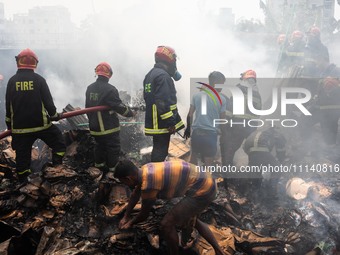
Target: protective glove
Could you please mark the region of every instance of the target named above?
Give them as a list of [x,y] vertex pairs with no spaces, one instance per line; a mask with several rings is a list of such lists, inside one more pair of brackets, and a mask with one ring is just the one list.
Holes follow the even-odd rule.
[[175,126],[172,126],[168,127],[168,130],[170,134],[174,134],[176,131],[176,127]]
[[191,130],[190,126],[186,126],[188,127],[185,129],[184,136],[185,140],[186,139],[190,138],[191,134]]
[[62,113],[56,113],[55,115],[50,117],[50,120],[53,121],[59,121],[62,117]]

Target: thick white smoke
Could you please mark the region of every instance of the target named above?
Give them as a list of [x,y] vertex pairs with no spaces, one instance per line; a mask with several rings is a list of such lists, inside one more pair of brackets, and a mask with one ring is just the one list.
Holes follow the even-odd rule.
[[[199,77],[207,77],[211,71],[218,70],[222,72],[228,77],[238,77],[241,72],[251,68],[257,71],[259,77],[271,77],[275,75],[276,66],[269,66],[266,45],[256,44],[252,41],[242,41],[235,36],[232,30],[222,29],[216,21],[202,6],[199,1],[190,0],[186,1],[163,1],[149,0],[147,1],[129,1],[122,5],[118,2],[115,8],[110,8],[105,11],[99,12],[88,18],[83,24],[81,37],[75,49],[78,68],[75,75],[81,79],[78,84],[70,84],[67,80],[62,82],[63,78],[52,74],[53,70],[49,70],[47,79],[55,82],[56,87],[51,87],[58,108],[62,107],[69,103],[79,103],[79,99],[85,92],[86,86],[94,81],[93,72],[95,66],[102,61],[107,61],[112,65],[114,72],[111,82],[120,90],[126,90],[132,94],[141,87],[145,75],[152,67],[154,63],[154,53],[158,45],[168,45],[175,49],[179,57],[177,64],[183,78],[176,84],[179,106],[183,118],[189,107],[188,103],[190,99],[189,90],[190,78]],[[70,61],[69,56],[58,56],[65,59],[64,64]],[[62,84],[66,84],[65,88],[61,88]]]

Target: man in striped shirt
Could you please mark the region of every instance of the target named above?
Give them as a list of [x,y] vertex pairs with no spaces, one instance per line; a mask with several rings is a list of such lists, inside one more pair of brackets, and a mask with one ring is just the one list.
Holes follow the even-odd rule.
[[[123,183],[134,189],[125,213],[119,224],[120,229],[129,229],[135,224],[146,220],[151,209],[157,199],[169,199],[177,197],[183,197],[183,199],[174,206],[164,217],[160,223],[160,229],[166,242],[170,255],[178,254],[178,236],[176,230],[176,226],[183,227],[193,218],[198,215],[215,199],[217,188],[215,181],[209,173],[199,171],[195,165],[182,161],[170,161],[150,163],[143,165],[140,169],[128,160],[122,160],[117,164],[114,177],[119,179]],[[211,244],[214,249],[216,254],[220,255],[224,254],[221,248],[207,225],[196,218],[195,227],[203,238],[204,238]],[[131,218],[130,214],[141,197],[142,199],[142,207],[137,216]]]

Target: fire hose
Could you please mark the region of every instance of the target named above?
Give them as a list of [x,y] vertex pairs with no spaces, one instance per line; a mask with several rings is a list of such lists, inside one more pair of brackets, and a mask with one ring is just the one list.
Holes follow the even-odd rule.
[[[60,119],[68,118],[87,113],[98,111],[107,110],[111,108],[108,106],[96,106],[94,107],[90,107],[82,109],[76,110],[69,112],[65,112],[61,113]],[[10,135],[11,135],[11,130],[7,130],[1,133],[0,134],[0,139],[2,139]]]
[[[76,110],[69,112],[65,112],[61,113],[60,119],[68,118],[87,113],[98,111],[107,110],[111,108],[108,106],[96,106],[94,107],[90,107],[82,109]],[[1,133],[0,134],[0,139],[2,139],[10,135],[11,135],[11,130],[7,130]],[[138,110],[145,111],[145,107],[141,106],[142,107],[130,107],[130,109],[134,110]],[[135,122],[129,123],[131,122],[127,122],[123,124],[144,124],[144,122]],[[178,132],[177,133],[183,138],[185,137]],[[84,123],[84,125],[88,125],[88,123]]]

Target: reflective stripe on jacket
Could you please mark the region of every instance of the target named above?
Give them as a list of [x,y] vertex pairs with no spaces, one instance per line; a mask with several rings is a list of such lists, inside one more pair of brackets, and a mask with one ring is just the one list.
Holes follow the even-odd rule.
[[112,109],[110,110],[100,111],[96,112],[92,112],[87,114],[89,121],[90,134],[96,136],[111,134],[120,130],[120,125],[117,113],[123,116],[128,117],[132,117],[132,112],[129,107],[122,103],[118,91],[113,85],[109,84],[109,79],[103,76],[98,76],[97,80],[93,83],[87,87],[86,94],[85,108],[103,105],[108,106]]
[[52,125],[49,119],[49,116],[53,116],[57,114],[55,106],[48,86],[44,78],[30,69],[19,69],[16,74],[9,79],[6,91],[6,122],[10,124],[12,133],[17,134],[30,133],[40,131],[48,128]]
[[155,64],[154,68],[145,76],[143,83],[143,93],[146,106],[145,119],[145,135],[157,135],[169,133],[168,128],[175,125],[177,131],[185,127],[178,112],[177,106],[177,102],[176,91],[174,83],[171,77],[163,68],[161,64]]

